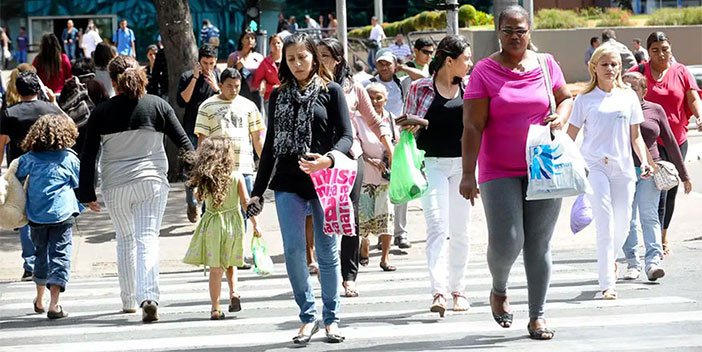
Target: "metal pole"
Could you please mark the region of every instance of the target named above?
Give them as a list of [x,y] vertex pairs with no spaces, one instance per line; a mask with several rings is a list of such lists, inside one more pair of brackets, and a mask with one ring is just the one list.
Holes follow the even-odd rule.
[[533,0],[523,0],[523,4],[529,15],[529,23],[533,24],[532,25],[533,28],[534,24],[534,5]]
[[337,35],[340,42],[344,50],[344,58],[348,61],[348,46],[347,25],[347,21],[346,0],[336,0],[337,29]]
[[378,19],[378,23],[382,24],[383,22],[383,0],[374,0],[374,14]]
[[446,0],[447,10],[447,35],[458,35],[459,31],[458,5],[458,0]]

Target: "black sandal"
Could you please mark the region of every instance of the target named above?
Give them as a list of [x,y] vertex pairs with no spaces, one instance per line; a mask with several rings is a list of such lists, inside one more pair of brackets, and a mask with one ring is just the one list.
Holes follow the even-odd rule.
[[61,305],[58,305],[59,312],[48,311],[47,313],[47,317],[50,319],[58,319],[63,318],[68,316],[68,313],[64,311]]
[[360,257],[359,264],[365,267],[366,266],[369,264],[369,257]]
[[[513,313],[509,312],[506,312],[502,314],[497,314],[493,312],[492,311],[492,315],[494,319],[497,323],[499,325],[503,328],[510,328],[513,322]],[[490,297],[495,296],[491,291],[490,296]]]
[[390,265],[383,265],[381,262],[380,266],[383,271],[388,272],[392,272],[397,270],[398,269],[394,266]]
[[211,315],[210,320],[221,320],[225,319],[225,314],[220,310],[213,310],[212,312],[211,310]]
[[230,298],[230,303],[228,311],[231,312],[238,312],[242,310],[241,305],[241,300],[239,296],[238,295]]
[[[547,328],[535,329],[531,329],[531,323],[528,323],[527,328],[529,335],[530,338],[536,340],[549,340],[555,337],[555,330]],[[544,337],[544,334],[550,334],[550,337]]]
[[37,313],[44,313],[46,309],[40,308],[37,306],[37,301],[36,298],[33,302],[34,312]]

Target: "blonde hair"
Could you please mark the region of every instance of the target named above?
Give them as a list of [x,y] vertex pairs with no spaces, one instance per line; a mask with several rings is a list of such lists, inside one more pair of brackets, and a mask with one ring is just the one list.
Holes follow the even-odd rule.
[[210,195],[215,208],[221,206],[224,202],[228,194],[231,186],[237,187],[232,184],[232,174],[236,165],[234,150],[230,139],[223,137],[211,137],[204,140],[196,151],[188,185],[198,189],[197,196],[198,200],[202,201],[206,195]]
[[588,65],[588,69],[590,76],[590,80],[587,86],[581,94],[585,94],[594,90],[598,83],[595,69],[600,59],[605,55],[612,54],[618,64],[619,70],[616,75],[615,79],[614,86],[618,88],[628,88],[628,86],[623,82],[621,69],[622,65],[621,57],[619,51],[612,45],[603,44],[595,50],[591,57]]
[[16,85],[16,80],[20,72],[30,71],[33,72],[37,72],[33,65],[26,63],[18,65],[14,70],[12,70],[10,78],[8,82],[7,88],[6,101],[8,107],[21,101],[21,95],[17,92]]

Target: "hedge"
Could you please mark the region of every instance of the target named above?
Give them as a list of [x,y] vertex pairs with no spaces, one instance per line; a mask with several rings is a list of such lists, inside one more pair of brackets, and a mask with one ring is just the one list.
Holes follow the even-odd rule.
[[697,25],[702,24],[702,7],[688,7],[686,8],[667,8],[656,10],[646,24],[654,26],[667,25]]
[[[390,37],[399,33],[406,34],[414,31],[438,29],[445,29],[447,26],[446,15],[446,11],[426,11],[403,20],[389,23],[383,23],[382,26],[386,35]],[[459,17],[459,25],[465,25],[469,23],[472,25],[482,25],[494,23],[493,16],[477,10],[471,5],[463,5],[458,9]],[[366,26],[349,32],[349,36],[365,38],[369,37],[372,26]]]
[[600,17],[600,21],[597,23],[597,27],[613,27],[630,26],[634,24],[630,19],[632,14],[628,10],[624,10],[616,8],[607,8],[604,13],[602,13]]
[[565,29],[585,26],[585,20],[581,18],[578,14],[571,10],[551,9],[543,9],[538,11],[535,17],[535,28],[540,29]]

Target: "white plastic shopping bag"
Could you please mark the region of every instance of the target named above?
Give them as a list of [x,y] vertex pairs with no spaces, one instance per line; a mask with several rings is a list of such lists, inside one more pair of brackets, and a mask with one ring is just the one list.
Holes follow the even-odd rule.
[[337,151],[332,151],[334,158],[334,167],[320,170],[310,175],[321,205],[324,211],[324,221],[323,230],[326,235],[336,235],[355,236],[355,223],[353,206],[350,196],[357,174],[357,161],[349,158],[344,154]]
[[564,132],[557,130],[552,130],[549,126],[533,125],[529,129],[526,147],[526,155],[528,170],[528,184],[526,200],[550,199],[568,197],[592,192],[587,178],[586,164],[577,146]]

